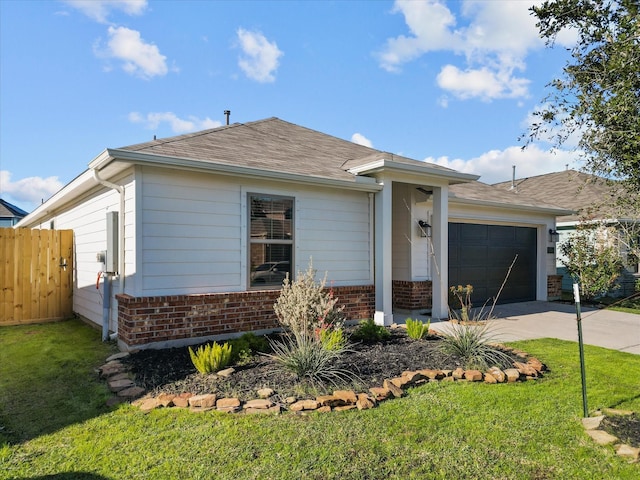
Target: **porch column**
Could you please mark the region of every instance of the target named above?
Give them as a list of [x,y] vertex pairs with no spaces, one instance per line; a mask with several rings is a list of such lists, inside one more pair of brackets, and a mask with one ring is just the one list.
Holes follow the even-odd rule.
[[379,325],[389,325],[393,324],[392,303],[392,180],[382,178],[383,189],[375,194],[375,236],[374,240],[375,246],[374,266],[375,290],[375,307],[374,322]]
[[448,190],[448,186],[433,188],[432,240],[434,251],[434,258],[431,263],[432,285],[433,290],[432,317],[441,319],[448,318]]

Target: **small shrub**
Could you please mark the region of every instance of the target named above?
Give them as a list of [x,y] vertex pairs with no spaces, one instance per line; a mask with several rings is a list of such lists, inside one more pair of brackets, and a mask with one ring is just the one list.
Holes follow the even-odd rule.
[[414,320],[410,318],[407,318],[405,323],[406,323],[407,334],[410,338],[418,340],[425,338],[429,335],[429,331],[431,320],[428,320],[427,323],[424,323],[418,319]]
[[321,344],[325,349],[330,350],[338,351],[343,350],[347,347],[348,342],[343,329],[341,328],[325,328],[319,330],[319,339]]
[[384,326],[376,325],[373,319],[368,319],[360,322],[350,337],[357,341],[360,341],[364,343],[374,343],[386,340],[390,337],[390,333]]
[[197,371],[203,374],[208,374],[220,370],[229,365],[231,360],[232,346],[228,343],[220,345],[216,342],[201,346],[194,352],[190,346],[189,351],[191,359]]
[[306,272],[299,272],[296,280],[292,282],[287,274],[285,278],[281,293],[273,307],[280,324],[294,334],[308,334],[327,325],[337,327],[341,325],[343,318],[342,312],[345,307],[337,307],[338,298],[334,298],[333,290],[325,291],[326,275],[320,283],[315,282],[315,273],[311,261]]
[[235,339],[228,341],[232,348],[232,354],[231,363],[242,363],[248,361],[254,354],[269,351],[269,344],[267,340],[264,336],[258,336],[250,332],[248,332]]
[[448,333],[444,334],[441,347],[445,353],[454,355],[461,359],[465,367],[470,369],[475,368],[483,370],[492,366],[497,366],[501,368],[507,368],[511,363],[511,357],[496,345],[496,336],[490,329],[488,324],[478,326],[457,324],[451,324],[452,330]]
[[270,342],[273,353],[265,355],[273,359],[283,368],[295,374],[299,380],[306,379],[321,383],[329,382],[337,385],[341,382],[348,382],[355,378],[354,374],[346,370],[338,368],[334,361],[346,351],[344,347],[332,349],[325,348],[321,342],[309,335],[300,334],[289,335],[283,340],[274,340]]
[[473,292],[473,286],[471,285],[462,286],[463,285],[451,286],[450,291],[456,301],[452,303],[460,310],[460,316],[458,319],[463,322],[469,321],[469,314],[472,308],[471,295]]

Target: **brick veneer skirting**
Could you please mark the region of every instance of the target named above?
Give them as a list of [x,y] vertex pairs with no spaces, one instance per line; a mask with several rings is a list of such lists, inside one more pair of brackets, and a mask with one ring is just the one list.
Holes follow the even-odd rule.
[[392,303],[394,308],[413,310],[432,307],[432,281],[404,281],[394,280],[392,283]]
[[562,295],[562,281],[563,275],[548,275],[547,286],[547,296],[548,300],[559,300]]
[[[280,290],[262,290],[258,291],[148,297],[133,297],[129,295],[115,295],[118,302],[118,340],[129,347],[139,348],[149,344],[171,342],[194,338],[221,335],[229,335],[244,332],[274,329],[279,326],[272,306],[280,295]],[[375,309],[375,286],[350,286],[348,287],[332,287],[334,294],[338,299],[338,305],[345,305],[344,312],[348,320],[359,320],[373,317]]]

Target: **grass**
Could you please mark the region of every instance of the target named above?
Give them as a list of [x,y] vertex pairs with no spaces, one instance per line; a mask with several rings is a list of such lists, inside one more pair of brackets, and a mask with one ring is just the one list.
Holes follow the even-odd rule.
[[[430,383],[412,390],[406,397],[389,401],[372,410],[325,414],[268,416],[231,415],[212,412],[198,414],[176,409],[157,410],[147,414],[127,405],[108,411],[102,407],[107,391],[91,372],[107,356],[109,348],[99,342],[99,333],[76,321],[34,327],[6,327],[0,330],[1,374],[3,425],[9,425],[13,433],[4,439],[13,442],[0,449],[0,478],[38,478],[135,479],[206,478],[237,479],[384,479],[457,479],[638,478],[640,467],[618,458],[610,447],[598,447],[585,435],[579,421],[582,412],[578,351],[576,343],[547,339],[512,343],[545,361],[552,370],[541,380],[516,384],[492,385],[461,383]],[[640,411],[640,397],[637,380],[640,376],[640,356],[588,346],[585,351],[590,409],[613,407]],[[73,404],[86,406],[74,416],[73,408],[65,407],[59,419],[59,399],[50,404],[50,398],[66,398],[71,390],[84,399]],[[42,352],[31,345],[36,337],[47,350]],[[35,407],[23,396],[43,397]],[[69,361],[70,350],[80,351]],[[37,395],[44,386],[48,394]],[[51,381],[64,374],[63,381]],[[19,410],[30,409],[28,416]]]

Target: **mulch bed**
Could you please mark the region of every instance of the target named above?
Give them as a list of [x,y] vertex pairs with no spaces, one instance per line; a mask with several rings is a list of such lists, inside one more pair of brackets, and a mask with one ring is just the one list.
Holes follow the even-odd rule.
[[[202,375],[197,372],[191,361],[187,347],[157,350],[153,349],[143,350],[123,359],[135,377],[135,383],[154,395],[161,393],[178,394],[188,392],[195,394],[215,393],[220,397],[237,397],[243,400],[255,399],[258,388],[270,388],[275,391],[274,400],[284,402],[285,397],[311,398],[317,395],[328,394],[337,389],[351,389],[365,391],[374,386],[381,386],[384,380],[401,375],[403,371],[420,369],[451,370],[464,366],[459,358],[443,353],[440,349],[441,339],[434,335],[418,341],[409,338],[403,328],[389,329],[390,339],[372,344],[358,343],[351,345],[350,351],[340,360],[339,367],[352,373],[357,379],[348,384],[326,385],[299,380],[292,373],[282,370],[271,357],[256,355],[241,365],[234,365],[235,373],[226,378],[215,375]],[[629,416],[605,417],[602,428],[631,446],[640,447],[640,416],[636,414]],[[512,353],[513,360],[520,361],[524,360]]]
[[[337,365],[340,369],[349,371],[356,378],[348,384],[326,385],[299,380],[292,373],[282,370],[272,358],[256,354],[248,363],[232,366],[237,371],[227,378],[211,375],[201,375],[195,370],[186,347],[160,350],[143,350],[128,357],[125,361],[134,375],[136,384],[155,394],[163,392],[173,394],[188,392],[195,394],[215,393],[222,397],[237,397],[244,400],[255,398],[257,389],[271,387],[282,401],[289,396],[301,398],[330,393],[337,388],[365,391],[374,386],[381,386],[384,380],[395,377],[408,370],[429,369],[453,370],[464,365],[458,358],[443,353],[440,349],[441,339],[434,335],[422,340],[410,339],[403,328],[389,329],[390,339],[372,344],[358,343],[351,345],[350,351],[342,357]],[[514,360],[523,360],[514,354]]]

